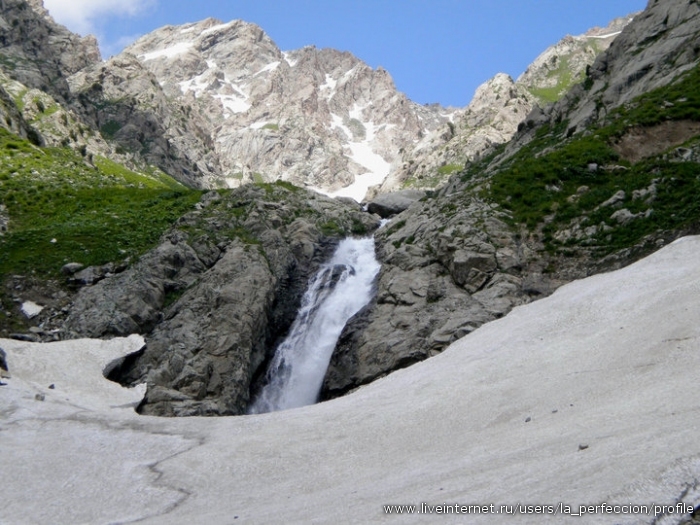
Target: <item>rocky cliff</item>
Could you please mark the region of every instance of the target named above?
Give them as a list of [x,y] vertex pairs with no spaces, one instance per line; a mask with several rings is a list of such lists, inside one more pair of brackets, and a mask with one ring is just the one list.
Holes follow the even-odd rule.
[[[529,126],[545,122],[556,123],[566,119],[569,125],[567,133],[581,132],[587,128],[604,120],[612,110],[651,90],[668,84],[680,75],[696,66],[700,52],[697,43],[699,27],[698,12],[700,8],[694,1],[661,2],[650,0],[648,7],[615,40],[606,53],[601,54],[590,67],[583,83],[575,86],[558,102],[528,116]],[[532,138],[532,132],[521,134],[509,149],[513,150]]]
[[336,200],[280,182],[275,184],[248,185],[223,196],[215,192],[205,194],[197,210],[183,216],[158,246],[125,271],[81,290],[71,308],[66,327],[72,337],[101,337],[139,333],[148,334],[146,352],[114,373],[115,379],[131,383],[148,382],[148,392],[141,408],[142,413],[165,415],[218,415],[243,413],[248,403],[251,382],[273,351],[275,341],[286,333],[295,316],[308,281],[320,262],[328,258],[340,238],[350,234],[368,233],[378,226],[378,219],[363,212],[358,205]]
[[600,54],[608,48],[638,13],[615,19],[604,28],[596,27],[579,36],[567,36],[540,54],[526,70],[517,78],[517,83],[527,89],[537,100],[540,106],[543,107],[558,100],[569,91],[572,86],[583,81],[589,68]]
[[68,76],[90,65],[101,61],[96,39],[90,36],[82,38],[52,21],[43,7],[43,3],[37,0],[29,3],[25,0],[6,0],[0,6],[0,56],[2,60],[3,70],[16,80],[32,88],[38,89],[53,96],[63,103],[71,99],[67,81]]

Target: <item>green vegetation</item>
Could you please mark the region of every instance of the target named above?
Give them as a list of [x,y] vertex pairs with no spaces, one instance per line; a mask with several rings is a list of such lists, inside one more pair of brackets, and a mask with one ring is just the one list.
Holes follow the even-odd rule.
[[610,122],[607,129],[600,130],[612,136],[620,136],[628,128],[634,126],[651,126],[669,120],[687,120],[700,121],[700,67],[697,67],[683,75],[670,85],[663,87],[637,98],[632,103],[624,105],[612,111],[608,118]]
[[152,176],[133,172],[107,159],[98,157],[94,166],[87,165],[79,154],[67,148],[39,148],[0,129],[0,202],[6,205],[10,220],[8,233],[0,239],[0,275],[33,273],[39,277],[56,276],[64,263],[74,261],[89,265],[97,265],[138,255],[154,245],[164,230],[199,200],[200,193],[186,188],[163,173],[154,170]]
[[[601,126],[586,134],[563,139],[568,125],[565,121],[553,128],[545,126],[539,130],[535,139],[510,159],[500,172],[495,174],[485,195],[509,211],[514,223],[526,225],[532,232],[541,228],[547,248],[557,250],[565,247],[553,237],[556,232],[569,227],[578,219],[581,229],[595,226],[596,232],[583,240],[568,239],[565,244],[585,243],[598,248],[604,253],[630,246],[655,231],[687,228],[700,223],[700,164],[693,162],[680,162],[671,155],[651,157],[633,164],[621,158],[612,145],[630,129],[647,127],[670,121],[687,120],[700,121],[700,67],[678,78],[673,84],[641,96],[631,103],[612,111]],[[621,206],[637,217],[624,224],[610,216],[618,209],[601,205],[621,189],[627,196]],[[651,199],[633,197],[633,192],[646,190],[654,184],[656,196]],[[691,143],[698,146],[698,139],[691,139]]]
[[115,134],[122,128],[121,124],[113,120],[110,120],[101,127],[100,131],[102,135],[106,140],[110,140],[114,138]]
[[279,125],[275,123],[267,123],[261,128],[264,129],[278,131],[279,129]]
[[438,172],[441,176],[445,176],[450,175],[456,172],[461,170],[464,166],[460,164],[448,164],[438,168]]
[[355,218],[354,218],[352,222],[351,232],[355,235],[364,235],[368,233],[368,230],[364,223],[362,223],[359,219]]
[[345,233],[344,230],[335,220],[332,219],[320,225],[320,230],[324,235],[331,236],[341,236]]
[[258,182],[254,184],[258,187],[264,189],[267,194],[271,195],[275,193],[275,188],[283,188],[289,192],[296,193],[302,189],[287,181],[278,180],[272,183]]
[[386,231],[386,235],[390,235],[396,232],[402,228],[406,225],[406,221],[402,219],[403,220],[400,220],[395,223],[391,224],[391,226],[387,227]]
[[567,92],[574,84],[584,79],[582,78],[573,78],[572,76],[568,57],[564,56],[559,61],[557,69],[548,72],[547,79],[556,79],[556,84],[551,87],[531,87],[529,90],[537,99],[546,104],[555,102],[561,98],[563,94]]

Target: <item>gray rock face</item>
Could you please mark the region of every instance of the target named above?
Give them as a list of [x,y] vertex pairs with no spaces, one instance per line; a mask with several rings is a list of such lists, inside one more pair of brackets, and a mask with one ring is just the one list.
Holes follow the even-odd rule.
[[[377,233],[382,266],[376,300],[347,326],[324,382],[324,396],[334,397],[388,373],[394,368],[405,366],[438,352],[449,342],[506,313],[514,306],[548,294],[565,281],[610,267],[618,267],[634,259],[636,246],[597,261],[590,260],[584,251],[567,261],[550,259],[532,234],[513,231],[504,220],[506,216],[477,197],[488,180],[489,170],[494,170],[536,132],[538,124],[569,118],[583,126],[602,116],[590,111],[591,105],[607,108],[623,103],[640,93],[668,82],[676,75],[700,62],[696,42],[700,27],[699,5],[685,0],[674,0],[667,2],[650,2],[648,9],[629,23],[606,52],[599,56],[591,70],[587,93],[583,86],[576,87],[558,103],[530,114],[532,130],[523,129],[502,156],[492,161],[480,180],[463,180],[457,175],[432,199],[410,208],[398,216],[393,229],[391,225]],[[620,192],[605,203],[613,219],[621,223],[633,221],[639,217],[623,207],[630,197],[624,192]],[[564,239],[589,236],[593,233],[578,226],[565,234]],[[632,194],[632,199],[655,198],[652,186]],[[582,186],[573,198],[579,198],[590,189]],[[599,166],[588,166],[590,172],[598,172]]]
[[139,365],[152,368],[147,377],[150,385],[142,411],[147,414],[168,415],[202,415],[243,413],[247,405],[249,389],[253,374],[266,358],[266,344],[269,334],[270,315],[277,292],[278,280],[268,267],[262,254],[256,250],[246,250],[244,243],[234,243],[206,274],[196,288],[186,292],[167,313],[167,317],[148,338],[148,347]]
[[70,99],[66,77],[100,60],[99,48],[93,36],[82,38],[56,23],[48,16],[41,1],[33,0],[31,4],[23,0],[6,0],[0,6],[0,52],[6,65],[4,69],[11,77],[28,86],[43,91],[64,102]]
[[115,378],[127,383],[148,382],[148,391],[141,409],[142,413],[173,416],[242,414],[246,408],[251,381],[274,348],[274,343],[291,325],[310,277],[321,262],[329,256],[340,237],[359,231],[370,232],[379,222],[356,205],[351,205],[296,188],[273,184],[262,187],[248,185],[222,197],[215,193],[205,194],[199,209],[181,218],[177,226],[164,237],[160,245],[146,254],[129,269],[82,289],[73,304],[66,325],[70,337],[101,337],[134,333],[147,334],[147,346],[142,354],[123,367]]
[[[86,111],[99,105],[101,109],[92,117],[101,127],[113,121],[112,128],[120,130],[111,138],[129,151],[139,152],[147,145],[151,151],[145,157],[188,184],[201,187],[238,186],[246,182],[283,180],[335,193],[368,173],[385,177],[393,164],[399,162],[398,151],[448,122],[451,112],[443,108],[417,106],[397,91],[389,74],[381,68],[374,70],[349,53],[311,47],[283,53],[258,26],[237,20],[226,24],[209,18],[199,23],[162,28],[142,38],[106,64],[98,64],[71,79],[72,91],[84,97]],[[164,164],[158,155],[175,156],[191,173]],[[376,163],[368,162],[367,155],[383,160],[382,174],[377,172]],[[104,104],[117,99],[122,107],[103,108]],[[359,148],[367,154],[354,154],[351,148]]]
[[[545,263],[535,253],[535,246],[530,241],[522,240],[503,222],[500,213],[475,197],[460,194],[428,199],[409,208],[376,234],[379,255],[382,263],[375,300],[362,311],[346,326],[332,359],[324,383],[323,398],[335,397],[393,371],[437,354],[453,341],[471,332],[484,323],[504,315],[514,307],[554,290],[563,281],[543,276],[540,265]],[[526,276],[531,284],[525,285]]]
[[560,98],[575,84],[583,81],[587,70],[594,62],[598,55],[607,49],[611,45],[621,32],[633,19],[635,14],[624,17],[616,18],[605,28],[596,27],[579,36],[567,36],[540,54],[517,80],[517,84],[526,88],[537,100],[539,105],[543,107]]
[[124,52],[118,56],[83,70],[71,76],[69,80],[71,90],[76,99],[73,106],[80,114],[81,119],[100,130],[104,137],[115,144],[126,160],[139,159],[147,164],[156,166],[190,187],[217,187],[214,181],[221,170],[217,157],[211,152],[216,148],[205,117],[186,104],[181,104],[169,98],[153,75],[132,55]]
[[402,164],[395,170],[389,176],[375,192],[382,193],[394,191],[407,186],[417,188],[431,189],[442,186],[449,178],[451,174],[463,168],[465,163],[479,157],[494,146],[508,141],[516,131],[520,122],[527,116],[535,102],[533,96],[523,87],[515,83],[509,75],[499,74],[477,88],[474,97],[468,106],[454,115],[453,120],[442,127],[440,134],[434,133],[426,136],[414,147],[405,151]]
[[381,194],[368,203],[367,209],[371,213],[375,213],[383,218],[387,218],[397,214],[407,209],[411,205],[427,195],[424,191],[416,190],[402,190],[404,191],[393,192],[385,194]]

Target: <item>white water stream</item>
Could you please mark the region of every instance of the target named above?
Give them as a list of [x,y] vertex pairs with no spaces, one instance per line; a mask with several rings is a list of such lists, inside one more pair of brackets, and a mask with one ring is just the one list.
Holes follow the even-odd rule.
[[311,281],[302,301],[301,307],[287,337],[278,347],[267,371],[264,386],[249,407],[249,413],[256,414],[288,409],[312,404],[316,402],[336,343],[347,321],[372,299],[374,280],[381,266],[375,256],[373,238],[354,239],[349,238],[341,241],[331,260],[322,266]]

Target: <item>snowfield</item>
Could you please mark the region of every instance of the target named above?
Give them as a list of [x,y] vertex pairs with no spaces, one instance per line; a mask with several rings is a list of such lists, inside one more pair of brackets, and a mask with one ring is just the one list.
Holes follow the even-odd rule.
[[70,341],[42,345],[1,339],[12,377],[0,389],[0,468],[4,498],[0,523],[33,523],[239,523],[678,523],[684,515],[589,513],[581,518],[532,512],[510,516],[447,514],[384,514],[384,504],[464,505],[551,506],[557,511],[578,512],[580,505],[698,505],[700,501],[700,398],[696,393],[700,354],[700,238],[688,236],[624,270],[592,277],[563,287],[550,297],[519,308],[451,345],[443,354],[391,375],[340,399],[308,407],[257,416],[169,419],[138,416],[132,409],[144,392],[126,390],[102,378],[101,371],[109,362],[142,346],[140,336],[108,341]]

